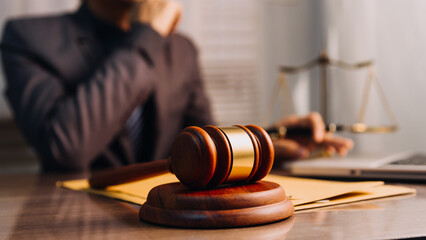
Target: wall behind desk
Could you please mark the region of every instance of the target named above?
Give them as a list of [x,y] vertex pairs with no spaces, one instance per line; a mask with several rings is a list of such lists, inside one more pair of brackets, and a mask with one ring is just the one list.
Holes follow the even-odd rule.
[[424,106],[426,103],[426,16],[424,13],[426,9],[426,1],[418,0],[411,0],[405,1],[399,0],[377,1],[377,40],[378,44],[377,51],[377,66],[384,89],[389,97],[390,103],[394,110],[399,122],[400,127],[400,131],[389,136],[381,136],[382,148],[399,150],[412,149],[426,151],[426,112]]

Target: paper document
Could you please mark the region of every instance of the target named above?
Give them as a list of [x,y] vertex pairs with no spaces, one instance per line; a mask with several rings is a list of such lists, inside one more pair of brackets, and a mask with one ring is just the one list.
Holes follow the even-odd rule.
[[[310,179],[281,176],[270,174],[263,180],[274,182],[280,184],[284,189],[287,195],[295,206],[295,211],[300,210],[328,206],[365,200],[405,194],[415,193],[415,189],[397,186],[386,185],[381,181],[345,182]],[[173,174],[164,174],[159,176],[126,184],[109,187],[104,190],[90,189],[87,179],[58,182],[58,186],[74,190],[96,194],[141,205],[145,202],[149,192],[154,187],[162,184],[179,181]]]

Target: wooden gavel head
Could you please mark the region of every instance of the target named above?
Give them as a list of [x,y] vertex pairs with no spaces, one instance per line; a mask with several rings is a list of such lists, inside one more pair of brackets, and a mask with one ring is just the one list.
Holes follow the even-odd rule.
[[266,131],[260,127],[255,125],[250,125],[244,126],[236,125],[232,127],[222,127],[206,126],[202,128],[198,127],[189,127],[184,129],[177,137],[173,145],[169,166],[170,172],[174,173],[181,183],[191,188],[213,187],[225,183],[233,183],[254,182],[262,179],[269,173],[272,167],[274,158],[274,149],[272,141]]
[[180,181],[188,187],[192,188],[213,187],[225,183],[234,183],[255,182],[265,177],[270,171],[273,165],[274,153],[274,148],[271,140],[267,132],[263,129],[255,125],[241,126],[237,125],[232,127],[222,127],[206,126],[202,128],[196,127],[189,127],[183,130],[175,140],[170,158],[151,162],[133,164],[115,169],[106,170],[93,173],[89,179],[90,186],[94,188],[101,188],[140,180],[155,176],[169,171],[175,174]]

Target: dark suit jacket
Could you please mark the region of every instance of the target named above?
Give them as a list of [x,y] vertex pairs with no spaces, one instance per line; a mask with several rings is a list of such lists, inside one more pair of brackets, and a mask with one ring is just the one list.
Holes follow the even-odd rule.
[[83,6],[76,13],[56,16],[13,20],[7,22],[1,45],[4,68],[7,82],[6,93],[16,120],[24,135],[40,156],[43,170],[75,170],[79,171],[124,165],[140,161],[134,159],[125,125],[132,111],[150,98],[154,101],[156,127],[153,131],[153,140],[152,159],[160,159],[168,157],[174,138],[183,127],[190,125],[204,125],[212,122],[209,105],[200,76],[195,49],[189,40],[179,35],[163,38],[148,26],[135,25],[122,44],[106,56],[94,42],[94,27],[83,13],[88,10]]

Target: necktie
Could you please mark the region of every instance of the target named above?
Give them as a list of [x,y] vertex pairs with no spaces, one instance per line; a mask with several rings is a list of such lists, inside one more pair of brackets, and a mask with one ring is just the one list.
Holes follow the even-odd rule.
[[135,109],[126,123],[126,126],[128,130],[130,139],[132,144],[132,148],[136,161],[139,162],[141,161],[142,154],[141,154],[143,134],[142,134],[144,126],[143,115],[143,111],[144,112],[142,107],[139,107]]

